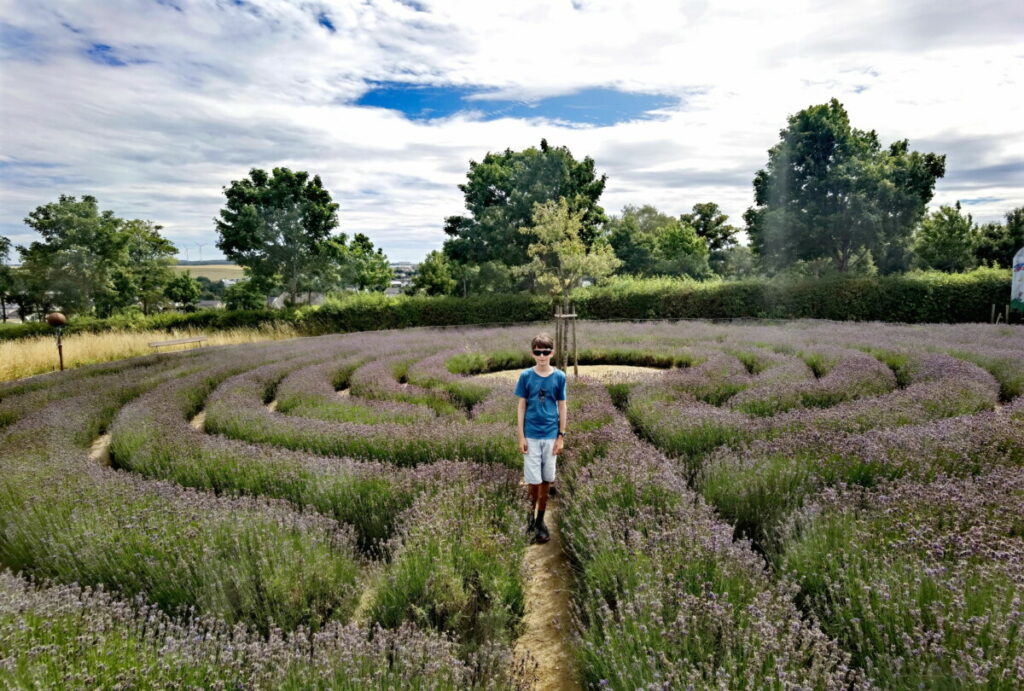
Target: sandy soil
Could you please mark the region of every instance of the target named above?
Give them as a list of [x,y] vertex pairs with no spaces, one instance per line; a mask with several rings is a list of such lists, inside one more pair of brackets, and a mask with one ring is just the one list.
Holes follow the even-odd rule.
[[111,435],[108,433],[100,436],[92,443],[89,455],[91,459],[103,465],[110,466],[110,456],[109,449],[111,442]]
[[278,401],[276,399],[267,404],[267,408],[271,411],[276,411],[278,405]]
[[570,611],[571,573],[564,552],[558,524],[558,501],[550,498],[547,507],[545,521],[552,537],[547,544],[528,546],[523,567],[526,575],[524,627],[523,633],[514,646],[517,659],[536,664],[536,689],[543,691],[563,691],[581,689],[574,675],[575,666],[570,644],[572,624]]
[[198,413],[190,422],[191,426],[200,431],[204,430],[206,411],[204,410]]
[[[618,365],[580,365],[579,370],[579,375],[606,381],[614,379],[641,379],[666,371],[658,368]],[[514,370],[505,370],[476,375],[481,379],[505,379],[514,381],[522,370],[516,369]],[[573,376],[573,366],[568,366],[567,375]]]

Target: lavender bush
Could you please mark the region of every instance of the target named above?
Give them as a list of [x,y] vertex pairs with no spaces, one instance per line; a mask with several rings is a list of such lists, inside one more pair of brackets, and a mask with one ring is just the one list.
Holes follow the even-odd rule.
[[[536,327],[364,333],[165,354],[0,385],[0,566],[14,571],[0,575],[0,685],[17,687],[506,688],[531,684],[528,668],[511,657],[523,609],[524,505],[511,383],[471,375],[531,365],[526,346]],[[560,462],[560,527],[573,568],[573,622],[566,622],[584,686],[623,688],[1019,688],[1021,681],[1020,615],[1024,446],[1024,329],[977,325],[915,327],[804,322],[780,324],[579,324],[583,363],[645,365],[659,369],[642,380],[570,383],[570,443]],[[111,468],[88,458],[88,446],[110,429]],[[205,427],[189,423],[201,411]]]

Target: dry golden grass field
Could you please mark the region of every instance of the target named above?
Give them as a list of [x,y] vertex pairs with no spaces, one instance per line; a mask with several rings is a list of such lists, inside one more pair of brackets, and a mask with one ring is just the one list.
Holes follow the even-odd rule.
[[244,273],[242,267],[229,263],[221,264],[199,265],[176,265],[172,267],[175,271],[182,272],[189,271],[194,278],[203,276],[214,282],[226,279],[239,279],[244,278]]
[[[293,338],[299,334],[289,326],[267,325],[263,327],[206,332],[194,330],[166,331],[117,331],[94,334],[86,333],[66,335],[63,339],[64,364],[66,369],[157,352],[164,352],[195,347],[194,344],[153,348],[148,343],[200,336],[208,338],[201,347]],[[42,337],[0,341],[0,382],[58,370],[58,355],[54,339],[51,335]]]

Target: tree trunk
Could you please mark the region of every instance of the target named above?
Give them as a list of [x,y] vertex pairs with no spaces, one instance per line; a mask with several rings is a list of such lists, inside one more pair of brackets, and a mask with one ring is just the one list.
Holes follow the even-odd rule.
[[2,323],[6,323],[7,321],[6,301],[4,297],[0,295],[0,318],[2,318]]

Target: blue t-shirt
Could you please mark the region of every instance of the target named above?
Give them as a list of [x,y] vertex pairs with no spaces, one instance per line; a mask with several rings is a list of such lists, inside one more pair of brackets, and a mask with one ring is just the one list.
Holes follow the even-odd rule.
[[526,410],[524,418],[524,436],[530,439],[555,439],[559,430],[559,418],[557,402],[566,400],[566,375],[555,367],[549,376],[541,377],[532,367],[524,370],[520,375],[515,390],[515,395],[527,400]]

